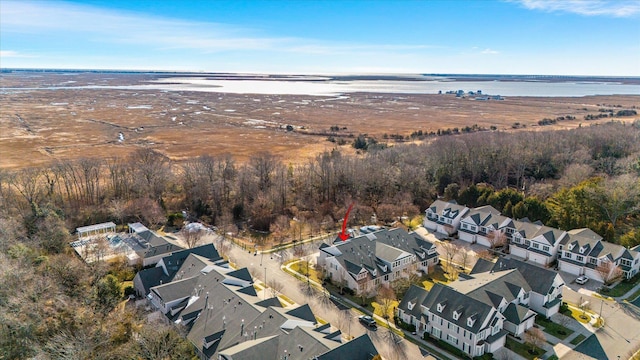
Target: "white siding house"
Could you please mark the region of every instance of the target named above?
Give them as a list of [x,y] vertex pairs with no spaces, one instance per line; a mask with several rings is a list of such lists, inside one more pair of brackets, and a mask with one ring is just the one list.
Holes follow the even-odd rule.
[[448,202],[437,200],[426,209],[423,226],[428,229],[445,235],[450,236],[456,233],[459,227],[461,219],[468,213],[469,209],[466,207],[453,202]]

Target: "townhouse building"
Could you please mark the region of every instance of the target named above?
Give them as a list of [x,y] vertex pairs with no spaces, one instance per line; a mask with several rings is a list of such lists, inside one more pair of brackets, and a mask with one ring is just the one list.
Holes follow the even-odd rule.
[[407,277],[410,273],[420,271],[428,273],[429,267],[437,263],[439,259],[435,245],[414,233],[408,233],[402,229],[383,229],[352,238],[345,241],[338,240],[332,245],[324,244],[320,246],[317,263],[324,268],[326,276],[334,283],[342,285],[360,293],[372,293],[379,285],[389,283],[401,277]]

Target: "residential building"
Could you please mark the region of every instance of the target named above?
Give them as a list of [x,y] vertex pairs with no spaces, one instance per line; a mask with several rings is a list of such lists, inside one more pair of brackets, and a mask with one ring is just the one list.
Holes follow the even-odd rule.
[[558,249],[562,240],[567,234],[565,231],[545,226],[539,223],[534,223],[522,221],[515,221],[515,231],[512,235],[509,249],[511,254],[518,257],[544,266],[548,266],[556,260]]
[[372,294],[379,285],[388,283],[402,277],[408,277],[410,273],[420,271],[427,274],[430,266],[438,262],[438,254],[434,245],[415,233],[408,233],[402,229],[383,229],[343,241],[337,240],[332,246],[325,244],[321,245],[317,263],[324,267],[327,278],[335,284],[340,284],[362,294]]
[[370,360],[378,353],[367,334],[349,342],[343,344],[341,331],[333,329],[330,324],[319,325],[310,307],[306,305],[284,308],[277,297],[265,299],[257,295],[251,276],[246,268],[236,270],[221,266],[199,255],[189,253],[170,282],[152,287],[147,297],[152,305],[174,323],[182,328],[193,345],[199,358],[224,360],[277,359],[301,360],[314,358],[331,360],[345,358],[361,360]]
[[489,205],[486,205],[469,211],[465,217],[460,221],[459,234],[459,238],[464,241],[471,243],[476,243],[488,247],[495,247],[507,244],[512,235],[515,231],[515,224],[513,220],[500,214],[498,210]]
[[479,259],[471,271],[469,275],[474,276],[479,273],[496,272],[510,269],[514,269],[518,270],[531,289],[529,296],[528,306],[539,314],[547,318],[551,317],[558,312],[562,301],[562,291],[565,285],[561,276],[556,272],[550,269],[534,265],[533,263],[527,262],[512,258],[507,258],[501,257],[495,263],[484,259]]
[[447,202],[440,200],[435,200],[425,211],[425,216],[423,226],[428,229],[445,235],[450,236],[456,233],[459,227],[461,219],[469,212],[468,208],[453,202]]
[[521,337],[529,329],[533,327],[537,313],[549,317],[558,312],[562,297],[563,282],[561,277],[554,271],[515,259],[500,258],[496,263],[480,259],[468,275],[461,275],[459,279],[447,285],[437,283],[429,290],[414,285],[409,289],[398,306],[397,315],[403,321],[416,326],[416,332],[421,335],[425,334],[446,341],[472,357],[495,351],[504,346],[506,333]]
[[635,249],[628,249],[623,246],[603,241],[602,237],[591,230],[586,228],[570,230],[560,243],[558,259],[558,268],[563,271],[573,274],[577,276],[584,275],[591,279],[598,281],[606,281],[616,269],[621,269],[623,277],[630,278],[637,274],[640,268],[640,252]]
[[507,332],[503,329],[505,317],[495,306],[459,292],[453,288],[437,283],[428,291],[423,288],[412,285],[403,298],[397,309],[397,316],[407,323],[415,325],[417,333],[423,337],[425,333],[431,337],[442,340],[459,349],[471,357],[480,356],[488,352],[493,352],[504,346]]
[[[197,255],[205,260],[224,267],[226,263],[219,254],[213,244],[206,244],[191,249],[187,249],[175,252],[162,258],[154,267],[142,270],[137,273],[133,280],[134,288],[138,296],[142,297],[148,295],[151,287],[157,286],[172,281],[187,258],[191,254]],[[185,274],[178,274],[181,277]]]
[[160,259],[167,255],[177,251],[184,250],[181,246],[163,236],[160,236],[140,223],[128,223],[129,231],[137,243],[134,249],[142,262],[142,266],[144,267],[156,264]]

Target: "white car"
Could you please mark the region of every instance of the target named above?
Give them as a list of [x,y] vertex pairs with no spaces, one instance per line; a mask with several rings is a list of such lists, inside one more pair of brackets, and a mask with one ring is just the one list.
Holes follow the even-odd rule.
[[584,275],[582,275],[575,280],[577,284],[583,285],[584,284],[590,279]]

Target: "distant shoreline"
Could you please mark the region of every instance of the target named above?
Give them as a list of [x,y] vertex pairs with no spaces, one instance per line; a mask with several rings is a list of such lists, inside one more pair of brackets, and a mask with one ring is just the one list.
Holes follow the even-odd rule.
[[58,69],[34,69],[12,68],[0,68],[0,74],[17,74],[26,73],[35,74],[39,73],[52,74],[80,74],[84,73],[111,74],[154,75],[160,77],[206,77],[212,80],[260,80],[264,81],[273,80],[324,82],[322,81],[352,81],[356,80],[367,81],[431,81],[435,80],[444,81],[503,81],[546,82],[612,82],[626,84],[640,85],[640,76],[589,76],[517,74],[513,75],[499,74],[451,74],[447,73],[399,74],[272,74],[250,73],[209,72],[175,71],[122,70]]

